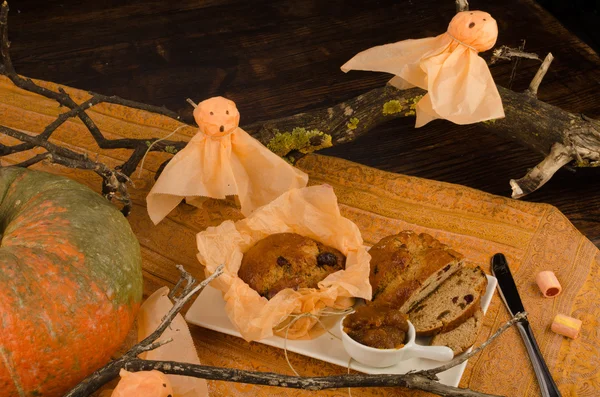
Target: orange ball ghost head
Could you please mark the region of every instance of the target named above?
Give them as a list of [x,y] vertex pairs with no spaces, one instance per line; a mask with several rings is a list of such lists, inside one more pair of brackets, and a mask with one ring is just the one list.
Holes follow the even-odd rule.
[[498,29],[496,21],[487,12],[479,11],[465,11],[457,13],[451,21],[448,28],[448,33],[458,40],[465,44],[474,48],[479,52],[487,51],[493,47],[497,39],[498,33]]
[[234,102],[222,97],[214,97],[203,101],[197,106],[193,113],[196,122],[203,133],[211,137],[222,137],[228,135],[238,127],[239,123],[240,115]]

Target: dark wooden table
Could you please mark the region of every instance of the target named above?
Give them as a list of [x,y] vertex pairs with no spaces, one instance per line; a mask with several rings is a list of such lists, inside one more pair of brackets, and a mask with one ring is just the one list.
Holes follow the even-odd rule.
[[[358,1],[280,0],[276,1],[198,0],[159,1],[155,0],[81,2],[72,0],[54,1],[12,0],[11,4],[10,27],[13,61],[18,72],[23,75],[170,108],[190,118],[192,108],[184,100],[188,97],[198,100],[221,94],[234,100],[242,113],[242,124],[284,116],[337,103],[385,83],[389,75],[365,72],[342,73],[339,67],[356,53],[372,46],[405,39],[437,35],[445,30],[455,11],[454,0],[398,0]],[[435,121],[420,129],[413,129],[414,119],[407,118],[390,122],[357,141],[322,152],[390,171],[465,185],[503,196],[510,196],[509,179],[521,177],[540,160],[541,156],[513,142],[509,136],[492,136],[475,126],[457,126],[445,121]],[[551,16],[531,0],[471,0],[471,8],[486,10],[497,19],[500,31],[498,45],[518,46],[522,38],[527,40],[527,50],[544,55],[551,51],[556,58],[540,89],[540,99],[570,111],[600,118],[600,60],[597,54],[566,30]],[[586,235],[600,247],[600,168],[573,171],[561,170],[544,188],[524,199],[555,205]],[[533,62],[522,62],[512,88],[518,91],[527,87],[539,64]],[[511,64],[494,65],[491,70],[498,84],[508,86]]]

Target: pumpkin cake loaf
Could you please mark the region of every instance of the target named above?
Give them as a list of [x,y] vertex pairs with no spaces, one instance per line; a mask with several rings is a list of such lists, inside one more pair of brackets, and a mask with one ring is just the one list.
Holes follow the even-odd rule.
[[481,296],[485,293],[487,285],[487,278],[483,270],[478,266],[466,266],[455,273],[436,290],[411,310],[408,315],[415,328],[417,335],[427,336],[449,331],[459,326],[475,313],[480,307]]
[[424,233],[418,234],[412,231],[404,231],[397,234],[383,238],[368,251],[371,256],[370,281],[373,291],[373,301],[392,305],[405,313],[430,294],[442,283],[463,266],[463,256],[429,235]]
[[358,307],[355,312],[346,316],[343,323],[344,331],[354,340],[364,345],[376,348],[385,349],[401,348],[405,343],[408,330],[408,319],[407,315],[398,310],[386,305],[368,304],[363,306]]
[[340,251],[309,238],[293,233],[280,233],[271,235],[259,241],[244,254],[238,274],[239,277],[262,296],[270,299],[283,289],[290,288],[297,290],[299,288],[317,288],[319,282],[334,272],[344,269],[346,258]]
[[483,323],[483,313],[480,307],[474,314],[453,330],[435,335],[432,339],[430,344],[433,346],[446,346],[452,349],[455,356],[464,352],[475,343],[479,332]]

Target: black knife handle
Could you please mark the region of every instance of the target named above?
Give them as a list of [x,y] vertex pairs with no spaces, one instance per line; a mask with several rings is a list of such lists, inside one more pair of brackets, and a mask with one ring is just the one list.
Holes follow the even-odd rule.
[[520,332],[533,366],[534,371],[538,380],[539,385],[542,397],[561,397],[560,391],[555,383],[542,355],[527,319],[524,319],[516,323],[517,328]]

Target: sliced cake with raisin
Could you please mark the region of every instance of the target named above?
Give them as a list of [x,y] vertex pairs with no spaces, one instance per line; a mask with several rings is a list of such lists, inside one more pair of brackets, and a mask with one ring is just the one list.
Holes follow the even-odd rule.
[[483,324],[483,313],[481,309],[479,309],[470,317],[456,328],[452,330],[435,335],[431,341],[431,346],[446,346],[452,349],[455,356],[464,352],[476,342],[478,334]]
[[388,236],[382,239],[368,251],[371,256],[369,280],[373,289],[373,301],[388,304],[406,313],[418,303],[430,294],[450,276],[462,267],[463,256],[431,236],[425,233],[418,234],[412,231],[404,231],[394,235]]
[[459,326],[481,308],[480,301],[487,288],[487,278],[483,270],[478,266],[465,266],[452,275],[433,292],[407,313],[414,326],[417,334],[427,336],[449,331]]

